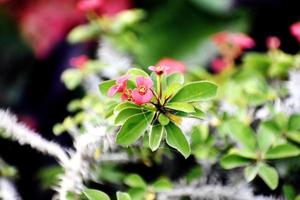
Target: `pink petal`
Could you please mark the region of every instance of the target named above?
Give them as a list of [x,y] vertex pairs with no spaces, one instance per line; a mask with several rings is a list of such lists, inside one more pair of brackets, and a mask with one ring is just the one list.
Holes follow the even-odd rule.
[[111,97],[115,95],[118,91],[118,86],[116,85],[114,85],[111,87],[110,88],[108,91],[108,96]]
[[120,77],[116,80],[117,84],[122,84],[127,81],[130,77],[129,75],[125,75]]
[[147,68],[151,71],[156,72],[156,67],[154,66],[150,66]]
[[124,101],[128,100],[128,95],[126,93],[122,93],[121,98],[122,101]]
[[231,35],[231,39],[233,43],[234,44],[240,46],[240,48],[245,49],[251,48],[255,46],[255,44],[254,40],[250,37],[242,33],[232,33]]
[[138,76],[136,79],[136,83],[137,87],[142,86],[144,86],[144,83],[145,77],[141,76]]
[[146,95],[145,93],[142,97],[142,102],[145,103],[149,103],[151,100],[153,96],[153,93],[149,90],[147,90]]
[[151,89],[153,86],[153,81],[149,78],[145,78],[144,81],[144,85],[147,89]]
[[139,89],[134,89],[132,92],[132,98],[135,104],[139,105],[143,104],[143,96],[141,95],[140,94],[138,90]]

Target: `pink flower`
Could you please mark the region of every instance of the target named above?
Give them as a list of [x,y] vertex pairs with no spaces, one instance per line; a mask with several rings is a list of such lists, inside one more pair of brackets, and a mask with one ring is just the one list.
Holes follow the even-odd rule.
[[228,38],[229,34],[228,32],[221,32],[214,34],[212,37],[212,41],[216,44],[218,45],[223,44],[228,42]]
[[73,0],[53,0],[49,1],[45,0],[41,0],[39,1],[23,1],[25,6],[18,10],[20,11],[15,11],[18,16],[18,21],[22,35],[25,40],[32,48],[36,57],[42,59],[48,56],[52,51],[57,44],[63,40],[65,36],[71,28],[80,23],[84,20],[84,15],[79,13],[75,8],[75,4]]
[[274,36],[269,36],[268,38],[267,36],[266,44],[269,49],[278,49],[280,47],[281,43],[280,39],[278,37]]
[[220,58],[217,58],[213,60],[211,64],[212,66],[212,70],[217,73],[219,73],[225,69],[225,68],[229,66],[229,65],[225,60]]
[[165,72],[170,68],[167,66],[162,66],[158,65],[156,66],[152,66],[148,67],[149,70],[154,72],[158,75],[162,75],[163,73],[167,73]]
[[84,66],[88,60],[88,58],[86,55],[82,55],[77,57],[71,58],[70,63],[70,65],[79,69],[83,69]]
[[297,22],[293,24],[290,26],[290,31],[293,36],[298,40],[299,43],[300,41],[300,22]]
[[127,75],[123,76],[122,76],[117,79],[115,85],[112,86],[108,91],[108,96],[111,97],[113,96],[117,93],[121,93],[123,94],[126,89],[127,85],[127,81],[129,78],[129,76]]
[[241,49],[249,49],[255,46],[255,44],[254,40],[250,37],[242,33],[237,33],[233,35],[232,34],[232,39],[233,43],[238,45]]
[[135,104],[140,105],[150,102],[153,96],[153,94],[151,90],[153,86],[153,83],[151,79],[142,76],[138,76],[136,79],[136,84],[137,88],[135,88],[132,92],[132,98]]
[[132,101],[133,100],[132,97],[132,89],[126,89],[128,90],[125,89],[122,94],[121,99],[124,101],[128,100],[126,101]]
[[227,45],[231,45],[236,46],[242,49],[247,49],[251,48],[255,46],[255,43],[253,39],[245,34],[241,33],[233,33],[225,32],[221,32],[214,35],[213,34],[212,40],[218,45],[222,45],[226,44]]
[[77,9],[80,11],[86,12],[94,10],[99,9],[102,4],[104,3],[103,0],[80,0],[77,4]]
[[186,72],[186,68],[185,64],[177,60],[170,58],[164,58],[160,60],[159,60],[156,66],[160,66],[160,67],[165,69],[165,71],[163,71],[167,74],[170,74],[175,72],[184,73]]

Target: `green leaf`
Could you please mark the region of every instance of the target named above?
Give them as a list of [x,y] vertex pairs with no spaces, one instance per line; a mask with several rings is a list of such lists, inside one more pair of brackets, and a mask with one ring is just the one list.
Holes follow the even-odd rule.
[[290,131],[286,133],[286,135],[288,138],[289,139],[295,142],[300,143],[300,132],[298,131]]
[[234,154],[244,158],[255,160],[257,157],[257,155],[255,151],[253,151],[246,149],[242,149],[232,148],[231,150],[230,148],[229,154]]
[[86,197],[90,200],[110,200],[109,196],[103,192],[93,189],[85,189],[83,192]]
[[142,177],[137,174],[132,174],[128,175],[124,180],[124,183],[129,186],[135,188],[144,188],[144,190],[147,186],[146,182],[144,181]]
[[279,179],[277,171],[272,167],[264,163],[261,163],[259,167],[258,173],[259,175],[268,186],[270,188],[273,190],[278,186],[278,179]]
[[144,112],[139,108],[127,108],[129,109],[124,109],[118,113],[118,114],[115,118],[115,122],[114,120],[115,125],[120,125],[124,123],[128,118],[134,115],[139,114],[142,112]]
[[201,176],[203,171],[201,166],[199,166],[201,165],[197,166],[188,171],[186,175],[187,182],[190,183],[195,180],[198,180]]
[[299,148],[291,144],[282,144],[277,146],[276,146],[272,148],[266,152],[265,157],[267,159],[277,159],[290,157],[297,156],[300,154],[300,152]]
[[127,73],[127,74],[131,75],[130,79],[134,81],[135,81],[136,77],[138,76],[149,77],[149,76],[146,72],[141,69],[136,68],[132,68],[128,70]]
[[99,84],[99,89],[102,95],[104,96],[108,96],[108,94],[107,94],[109,89],[117,82],[114,80],[106,80],[108,81],[104,81]]
[[170,102],[172,103],[168,103],[165,107],[176,110],[185,112],[190,113],[195,112],[195,111],[194,107],[190,104],[185,102]]
[[206,81],[196,81],[198,82],[194,82],[186,84],[178,91],[170,101],[171,102],[195,102],[204,100],[208,100],[216,96],[217,88],[218,87],[214,84],[210,82]]
[[154,151],[158,149],[160,145],[164,132],[164,127],[159,124],[155,124],[157,125],[153,125],[150,132],[149,139],[149,145],[152,151]]
[[152,112],[148,112],[144,113],[138,114],[128,118],[125,122],[124,124],[119,131],[117,135],[116,141],[118,145],[119,144],[124,146],[128,146],[135,142],[146,130],[148,126],[151,122],[154,116],[154,113]]
[[296,200],[296,193],[294,189],[291,185],[286,184],[283,186],[283,190],[284,196],[287,200]]
[[130,188],[128,191],[129,195],[131,196],[132,200],[143,200],[145,199],[146,189],[144,188]]
[[258,145],[259,147],[262,152],[266,152],[269,148],[275,141],[276,138],[273,132],[271,126],[270,128],[270,124],[266,123],[262,123],[259,128],[258,131],[257,135],[258,141],[257,139]]
[[166,138],[167,144],[176,149],[186,158],[190,155],[191,151],[190,146],[185,136],[182,132],[180,128],[176,126],[173,122],[169,121],[171,122],[166,126],[165,127],[167,134],[166,133]]
[[166,77],[167,85],[169,86],[173,84],[178,84],[182,85],[184,82],[184,76],[180,73],[173,73]]
[[167,89],[164,91],[164,96],[165,98],[169,98],[173,95],[181,88],[181,84],[177,83],[173,83],[172,85],[168,85]]
[[153,185],[152,185],[155,191],[156,192],[160,192],[172,189],[173,185],[172,187],[172,184],[169,179],[165,177],[162,177],[160,178],[153,183]]
[[199,109],[198,108],[194,108],[195,112],[191,113],[190,112],[188,116],[191,117],[198,118],[199,119],[203,119],[205,117],[205,113]]
[[247,159],[235,154],[227,154],[229,155],[225,155],[221,160],[221,163],[220,163],[223,168],[226,169],[230,169],[243,166],[249,165],[251,162],[251,160]]
[[131,198],[129,194],[124,192],[117,192],[117,200],[131,200]]
[[243,63],[244,67],[250,69],[254,69],[261,72],[262,73],[266,74],[267,73],[270,66],[271,65],[270,56],[266,55],[268,54],[263,53],[249,52],[251,53],[247,53],[243,58]]
[[123,109],[132,108],[140,108],[142,107],[138,106],[135,104],[131,102],[127,101],[126,101],[124,102],[123,102],[117,105],[114,109],[114,113],[116,114],[123,110]]
[[294,114],[290,116],[288,123],[288,128],[289,130],[300,131],[300,115]]
[[256,164],[255,166],[251,165],[249,166],[247,166],[244,170],[244,175],[247,181],[248,182],[252,181],[256,176],[258,174],[258,170],[259,168]]
[[256,150],[256,140],[255,135],[253,131],[250,127],[248,127],[240,122],[233,120],[230,121],[225,124],[232,137],[236,140],[246,148],[253,151]]
[[158,119],[159,123],[163,126],[167,125],[169,122],[170,121],[168,117],[162,113],[160,113]]

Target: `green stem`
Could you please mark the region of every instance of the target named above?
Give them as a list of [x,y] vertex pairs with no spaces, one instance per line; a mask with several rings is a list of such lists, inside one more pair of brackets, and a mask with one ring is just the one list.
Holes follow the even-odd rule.
[[157,91],[159,95],[159,99],[162,99],[162,86],[161,75],[158,75],[157,78]]

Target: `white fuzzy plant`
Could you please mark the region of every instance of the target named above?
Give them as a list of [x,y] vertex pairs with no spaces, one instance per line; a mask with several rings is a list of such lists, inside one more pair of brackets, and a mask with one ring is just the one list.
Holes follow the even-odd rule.
[[18,192],[13,182],[7,178],[3,177],[1,177],[0,180],[0,199],[5,200],[20,200],[22,199],[18,193]]
[[[72,192],[78,194],[85,188],[84,182],[93,178],[91,171],[92,166],[102,161],[119,162],[125,162],[130,161],[126,153],[118,153],[108,152],[111,150],[116,150],[112,141],[112,135],[108,133],[105,126],[86,126],[86,133],[77,135],[74,139],[74,149],[65,148],[58,144],[47,140],[42,137],[37,133],[31,130],[23,124],[17,121],[17,118],[9,112],[4,110],[0,110],[0,133],[5,137],[12,139],[22,145],[29,145],[34,149],[42,153],[55,157],[64,170],[64,173],[60,176],[58,185],[53,188],[57,191],[57,195],[53,198],[61,200],[66,200],[68,192]],[[96,155],[97,150],[101,152],[100,156]],[[4,186],[9,186],[6,181]]]
[[272,197],[267,197],[259,195],[259,196],[254,195],[253,191],[249,185],[243,181],[239,181],[236,183],[230,183],[226,185],[219,184],[217,180],[214,184],[213,182],[207,183],[207,180],[201,179],[188,184],[184,181],[180,181],[174,185],[173,190],[164,191],[157,194],[157,200],[179,200],[183,197],[188,197],[192,200],[280,200]]

